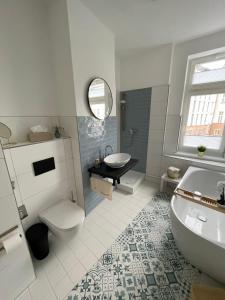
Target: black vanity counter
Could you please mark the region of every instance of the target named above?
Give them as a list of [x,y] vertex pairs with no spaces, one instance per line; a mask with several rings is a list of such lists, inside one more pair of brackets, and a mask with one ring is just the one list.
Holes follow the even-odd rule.
[[98,166],[99,167],[94,166],[88,169],[90,176],[93,174],[99,175],[100,176],[104,178],[109,178],[113,179],[113,184],[115,187],[116,180],[119,185],[120,183],[120,177],[124,175],[126,173],[136,165],[138,161],[138,159],[130,159],[130,161],[124,166],[120,168],[112,168],[108,166],[103,162]]

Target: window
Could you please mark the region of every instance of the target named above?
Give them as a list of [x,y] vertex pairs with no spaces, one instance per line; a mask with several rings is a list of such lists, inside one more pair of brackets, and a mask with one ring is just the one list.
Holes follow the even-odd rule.
[[221,104],[225,103],[225,93],[221,98]]
[[218,117],[218,123],[223,123],[224,121],[223,120],[223,116],[224,112],[222,111],[220,111]]
[[196,153],[196,147],[200,145],[206,146],[208,150],[208,154],[212,156],[223,156],[225,147],[225,132],[224,128],[225,116],[225,53],[219,54],[217,54],[200,57],[197,58],[192,56],[188,59],[187,72],[186,76],[183,100],[183,106],[181,120],[181,124],[179,144],[179,150],[183,152],[192,153]]

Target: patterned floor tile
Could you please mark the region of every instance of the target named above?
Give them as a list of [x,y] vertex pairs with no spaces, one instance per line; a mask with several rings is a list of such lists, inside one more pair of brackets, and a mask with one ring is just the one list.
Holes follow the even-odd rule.
[[150,299],[159,300],[185,300],[189,298],[190,290],[192,282],[197,282],[200,277],[200,272],[186,261],[177,248],[171,230],[171,226],[169,214],[169,204],[170,196],[164,193],[158,193],[152,200],[135,218],[113,244],[110,249],[104,253],[97,263],[82,279],[74,288],[68,297],[68,300],[146,300]]

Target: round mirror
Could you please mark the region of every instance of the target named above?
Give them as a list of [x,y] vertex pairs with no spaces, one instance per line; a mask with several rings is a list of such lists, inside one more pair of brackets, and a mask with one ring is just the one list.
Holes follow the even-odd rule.
[[113,101],[112,94],[109,86],[106,81],[100,78],[94,78],[96,79],[92,80],[88,88],[88,100],[89,106],[91,111],[95,117],[102,120],[106,118],[110,115],[112,109]]
[[3,123],[0,122],[0,138],[4,138],[8,139],[10,138],[12,133],[9,127]]

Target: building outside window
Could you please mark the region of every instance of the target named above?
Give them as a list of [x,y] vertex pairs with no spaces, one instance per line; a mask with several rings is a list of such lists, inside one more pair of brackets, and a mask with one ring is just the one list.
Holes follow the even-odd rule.
[[223,123],[224,121],[223,117],[224,113],[225,112],[221,111],[219,113],[218,119],[218,123]]
[[225,93],[221,99],[221,104],[225,103]]
[[178,149],[180,152],[191,153],[196,153],[196,147],[200,145],[206,146],[210,155],[217,157],[221,157],[224,155],[225,141],[224,135],[225,135],[224,127],[225,117],[225,52],[211,55],[206,55],[195,57],[191,56],[188,60],[186,77],[184,91],[181,127]]

